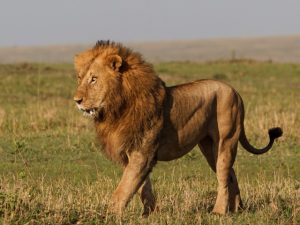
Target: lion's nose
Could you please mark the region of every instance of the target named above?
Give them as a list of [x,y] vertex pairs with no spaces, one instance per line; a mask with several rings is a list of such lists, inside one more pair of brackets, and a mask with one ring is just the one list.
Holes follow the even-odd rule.
[[81,103],[83,100],[83,98],[78,97],[74,97],[74,101],[78,104],[82,104]]

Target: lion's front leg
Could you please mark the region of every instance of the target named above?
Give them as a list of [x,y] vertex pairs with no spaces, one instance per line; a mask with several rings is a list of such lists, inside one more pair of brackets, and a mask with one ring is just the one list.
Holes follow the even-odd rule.
[[131,153],[128,157],[129,161],[124,170],[122,178],[113,194],[112,199],[112,205],[111,210],[115,213],[120,215],[132,197],[137,191],[140,187],[149,173],[153,165],[152,160],[153,159],[148,157],[150,156],[146,156],[139,152],[136,151]]

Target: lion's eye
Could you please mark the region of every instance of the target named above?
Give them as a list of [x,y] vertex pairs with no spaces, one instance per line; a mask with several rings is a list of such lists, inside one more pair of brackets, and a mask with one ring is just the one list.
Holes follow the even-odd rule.
[[93,76],[91,79],[90,83],[92,84],[96,83],[97,79],[98,78]]

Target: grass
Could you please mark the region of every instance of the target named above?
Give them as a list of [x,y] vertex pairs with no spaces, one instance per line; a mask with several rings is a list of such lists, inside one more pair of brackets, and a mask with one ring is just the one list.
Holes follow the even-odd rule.
[[237,60],[233,62],[223,61],[204,63],[180,62],[160,63],[155,65],[156,70],[169,85],[205,78],[221,79],[235,87],[244,98],[246,109],[246,132],[252,143],[258,147],[267,144],[267,129],[273,126],[282,126],[285,135],[276,143],[272,151],[261,156],[254,156],[239,148],[235,168],[241,188],[241,192],[245,207],[244,211],[240,213],[221,217],[209,213],[215,201],[217,184],[216,178],[197,148],[183,158],[167,163],[159,162],[151,175],[159,209],[147,219],[141,219],[142,206],[137,197],[130,203],[123,218],[119,219],[105,213],[112,192],[121,176],[121,171],[115,164],[105,159],[99,150],[92,123],[75,108],[72,97],[76,84],[73,66],[68,64],[26,64],[0,65],[0,221],[4,224],[300,224],[300,167],[299,163],[300,151],[300,117],[299,93],[300,85],[300,65]]

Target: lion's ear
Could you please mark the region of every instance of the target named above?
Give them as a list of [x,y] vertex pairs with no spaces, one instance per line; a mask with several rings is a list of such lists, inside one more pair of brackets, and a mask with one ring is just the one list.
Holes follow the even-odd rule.
[[119,70],[122,65],[122,61],[123,61],[121,57],[118,55],[110,55],[112,56],[108,56],[107,61],[108,64],[111,69],[117,72],[119,72]]

